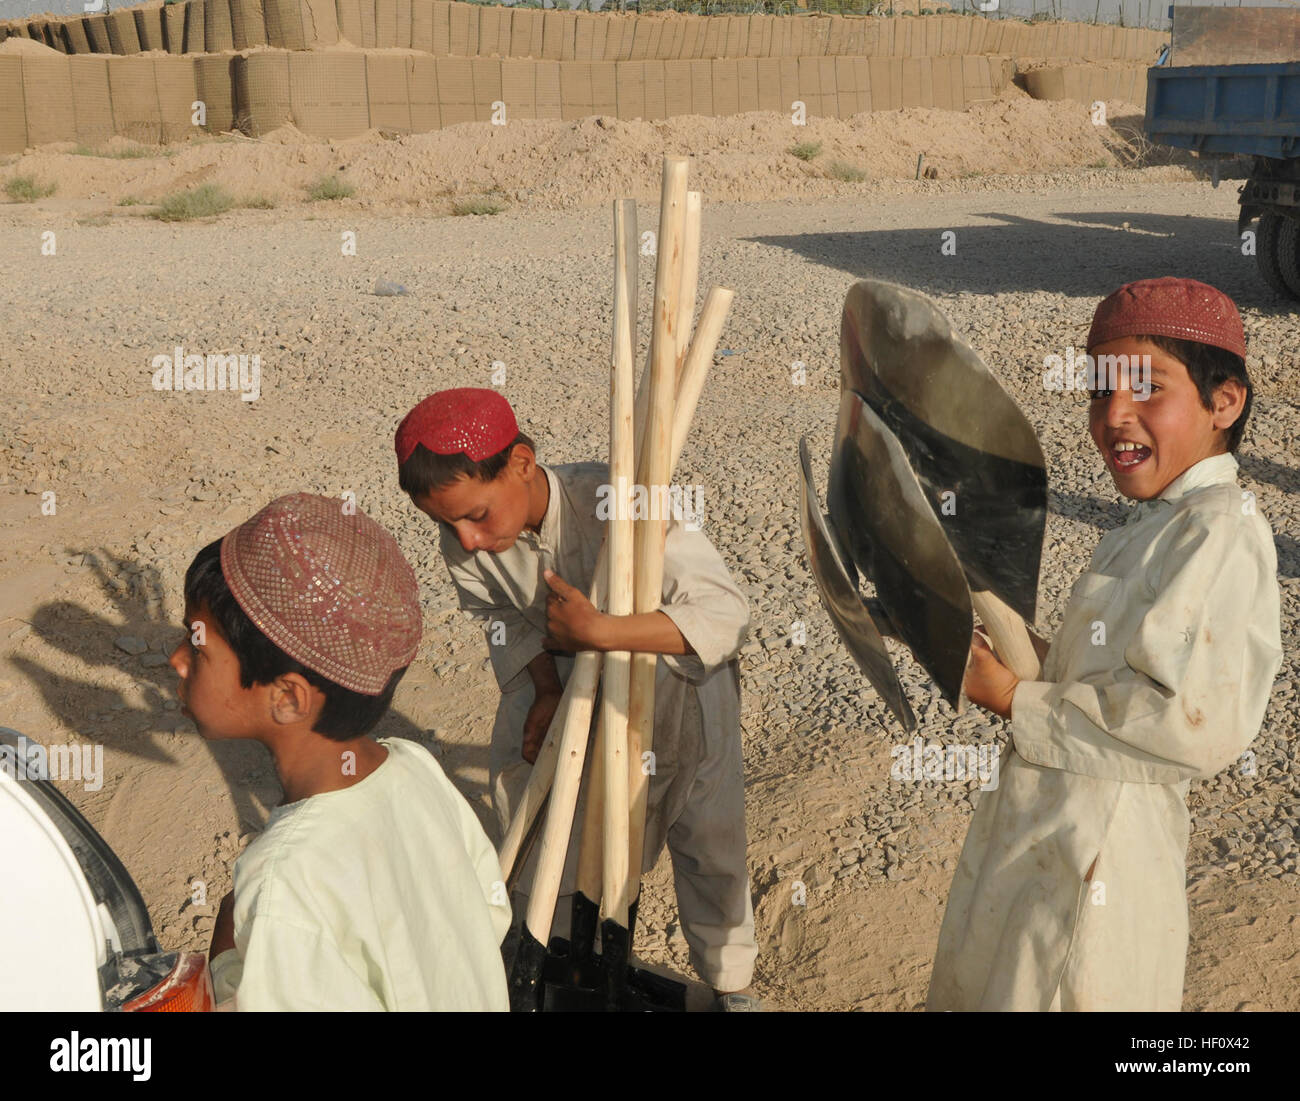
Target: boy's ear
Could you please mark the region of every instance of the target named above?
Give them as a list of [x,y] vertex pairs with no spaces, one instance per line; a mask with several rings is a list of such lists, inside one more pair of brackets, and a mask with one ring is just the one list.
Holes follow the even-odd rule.
[[536,470],[536,458],[534,450],[526,444],[520,443],[513,446],[507,465],[523,480],[530,481]]
[[323,705],[323,695],[298,673],[287,673],[273,680],[271,687],[271,713],[273,721],[280,725],[293,725],[314,721]]
[[1215,428],[1225,430],[1231,428],[1241,414],[1245,404],[1247,392],[1244,384],[1239,380],[1230,378],[1221,383],[1214,392],[1211,399],[1212,410],[1212,422]]

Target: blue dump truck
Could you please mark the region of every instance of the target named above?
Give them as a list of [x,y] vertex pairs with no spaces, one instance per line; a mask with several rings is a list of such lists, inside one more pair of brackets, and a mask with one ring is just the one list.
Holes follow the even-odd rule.
[[[1174,8],[1173,66],[1162,65],[1148,70],[1145,129],[1152,142],[1196,151],[1200,156],[1252,156],[1251,174],[1240,191],[1239,236],[1258,218],[1253,244],[1259,271],[1270,287],[1281,295],[1300,302],[1300,46],[1297,13],[1276,9],[1256,9],[1248,16],[1240,9],[1192,9],[1180,26],[1181,9]],[[1289,56],[1290,60],[1257,63],[1177,64],[1182,60],[1211,56],[1247,61],[1251,58]],[[1213,27],[1201,21],[1218,20]]]

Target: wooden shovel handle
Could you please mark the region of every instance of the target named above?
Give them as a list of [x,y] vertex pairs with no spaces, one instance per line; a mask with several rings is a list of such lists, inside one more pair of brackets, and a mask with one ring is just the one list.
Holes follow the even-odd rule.
[[[573,697],[594,692],[601,668],[601,654],[586,650],[577,655],[561,702],[530,774],[529,780],[498,852],[504,876],[509,876],[519,856],[520,848],[547,796],[553,780],[561,740]],[[713,286],[708,295],[684,365],[674,411],[673,442],[673,465],[674,471],[689,433],[698,401],[734,296],[733,290]],[[607,547],[601,547],[590,597],[599,606],[604,602]],[[633,767],[632,782],[639,785],[640,755],[633,758],[629,746],[629,764]],[[633,876],[639,873],[633,856]]]
[[596,901],[601,897],[603,852],[604,793],[605,789],[603,748],[606,735],[603,710],[598,720],[594,740],[594,750],[589,773],[577,868],[576,887],[588,900]]
[[[628,256],[634,265],[637,245],[634,200],[625,200],[615,207],[616,277],[610,419],[610,474],[615,503],[607,522],[606,543],[609,555],[609,588],[608,615],[625,616],[634,610],[634,526],[631,514],[631,484],[635,475],[634,384],[635,327],[633,308],[636,298],[636,283],[628,278]],[[623,904],[628,888],[628,824],[627,731],[630,655],[626,652],[610,652],[605,655],[598,753],[593,765],[588,798],[592,799],[600,786],[603,815],[602,907],[605,917],[627,927],[627,913]]]
[[[559,750],[572,699],[594,691],[600,673],[601,654],[585,650],[576,656],[560,707],[557,711],[500,848],[499,857],[504,875],[509,876],[518,859],[521,846],[546,799],[554,777]],[[672,464],[675,469],[691,427],[699,395],[712,362],[734,295],[731,289],[714,286],[709,292],[684,364],[674,411]],[[604,600],[606,569],[606,548],[602,546],[591,594],[593,602],[599,606]],[[640,753],[633,755],[629,745],[629,763],[634,790],[642,785]],[[640,873],[640,862],[637,856],[637,838],[632,838],[631,873],[634,883]],[[649,372],[645,373],[637,394],[646,392]],[[637,831],[637,811],[633,808],[630,830]]]
[[971,596],[973,607],[989,633],[996,654],[1021,680],[1034,681],[1039,679],[1042,668],[1023,619],[990,591],[972,591]]
[[[674,473],[681,453],[734,296],[730,289],[714,286],[709,292],[682,368],[678,388],[672,450],[672,469]],[[649,773],[645,768],[644,753],[653,750],[653,716],[651,712],[648,723],[641,713],[636,723],[629,726],[628,751],[630,815],[629,836],[629,905],[637,897],[644,858],[644,841],[648,803]],[[633,655],[632,674],[634,689],[631,695],[640,713],[644,706],[645,694],[649,685],[649,702],[653,707],[653,689],[658,655]]]
[[[675,376],[679,390],[690,339],[698,286],[702,210],[701,193],[687,191],[681,265],[682,269],[676,308],[677,323],[674,338]],[[647,438],[645,427],[649,407],[651,366],[655,350],[654,341],[652,336],[636,397],[635,417],[636,429],[636,469],[639,475],[644,469],[647,455]]]
[[589,734],[596,686],[599,676],[601,653],[592,651],[593,663],[589,680],[581,686],[585,691],[574,694],[561,737],[548,809],[541,836],[537,868],[529,898],[526,920],[529,931],[542,944],[548,943],[570,838]]
[[[678,366],[686,352],[693,305],[683,302],[683,278],[688,254],[695,256],[693,279],[698,279],[698,243],[690,243],[691,234],[699,235],[699,218],[689,225],[685,203],[669,223],[669,235],[660,235],[654,307],[651,370],[646,428],[640,446],[637,483],[646,487],[654,501],[659,487],[668,487],[673,475],[673,416],[678,380]],[[623,905],[630,905],[632,885],[639,882],[639,850],[644,830],[636,827],[644,819],[645,785],[639,767],[642,751],[653,739],[655,680],[659,658],[657,654],[635,653],[631,657],[627,735],[630,803],[628,840],[630,876]],[[634,610],[637,615],[657,611],[662,599],[666,518],[654,511],[636,521]]]
[[553,718],[546,737],[535,761],[498,853],[503,876],[508,879],[512,876],[523,843],[535,818],[545,803],[555,775],[561,746],[570,727],[589,731],[595,690],[599,679],[602,655],[595,651],[584,651],[576,655],[560,704]]
[[[672,404],[675,393],[675,335],[680,287],[688,162],[685,157],[665,156],[663,162],[657,266],[654,298],[653,357],[646,433],[653,484],[666,484],[671,474]],[[526,919],[528,930],[542,945],[548,942],[573,823],[573,819],[587,746],[587,731],[567,724],[560,748]],[[653,551],[641,554],[642,543],[654,544],[637,533],[636,606],[647,584],[641,577],[642,561],[653,570]],[[659,540],[659,576],[654,579],[657,591],[662,589],[662,536]],[[589,721],[591,697],[586,700]]]
[[701,247],[702,195],[696,191],[688,191],[686,197],[683,250],[677,315],[678,319],[676,335],[675,356],[678,382],[690,341],[698,289]]

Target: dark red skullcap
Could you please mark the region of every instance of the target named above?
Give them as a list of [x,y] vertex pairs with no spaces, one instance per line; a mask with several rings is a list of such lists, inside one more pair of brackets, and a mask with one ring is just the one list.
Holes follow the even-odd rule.
[[507,400],[496,390],[477,388],[459,388],[438,392],[423,400],[409,412],[398,427],[395,438],[395,448],[399,463],[405,463],[418,443],[439,455],[465,454],[471,461],[479,462],[501,451],[515,440],[519,432],[515,416]]
[[220,553],[222,572],[237,602],[257,628],[288,655],[329,680],[358,693],[374,696],[382,692],[392,674],[413,661],[423,631],[417,580],[390,532],[342,499],[300,493],[280,497],[224,537]]
[[1130,282],[1104,299],[1096,308],[1087,341],[1087,349],[1121,337],[1156,335],[1188,340],[1223,348],[1245,358],[1246,350],[1242,321],[1234,302],[1221,291],[1205,283],[1185,278],[1164,277]]

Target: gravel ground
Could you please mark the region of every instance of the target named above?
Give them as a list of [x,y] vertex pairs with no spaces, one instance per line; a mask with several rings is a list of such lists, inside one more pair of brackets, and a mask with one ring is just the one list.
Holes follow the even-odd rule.
[[[48,210],[0,208],[0,227],[14,247],[0,254],[0,396],[14,413],[3,439],[0,500],[7,544],[0,552],[0,701],[14,726],[53,742],[79,736],[108,746],[104,789],[73,794],[140,880],[165,943],[206,945],[213,908],[192,904],[190,883],[201,878],[216,899],[228,888],[229,865],[277,797],[265,763],[245,747],[203,746],[176,712],[161,654],[176,637],[182,571],[195,550],[283,491],[354,492],[359,505],[394,532],[419,573],[428,611],[426,641],[384,730],[430,744],[482,812],[493,692],[478,630],[458,613],[426,522],[397,491],[390,433],[404,411],[434,388],[491,384],[494,369],[545,462],[567,462],[604,455],[611,274],[608,210],[510,212],[495,218],[442,219],[344,207],[323,212],[243,212],[205,224],[164,226],[129,218],[60,230],[57,258],[38,252]],[[701,283],[734,287],[736,300],[677,478],[703,487],[706,529],[750,598],[753,624],[742,664],[751,857],[763,947],[758,986],[776,1004],[804,1007],[913,1007],[923,998],[938,917],[978,783],[890,783],[888,750],[901,734],[837,641],[806,568],[798,522],[797,439],[809,435],[823,493],[837,400],[839,310],[856,278],[885,278],[931,293],[1021,405],[1042,439],[1052,486],[1037,627],[1049,636],[1099,537],[1126,514],[1086,432],[1086,407],[1041,387],[1042,357],[1082,343],[1095,302],[1125,280],[1175,273],[1208,280],[1236,298],[1245,319],[1257,399],[1240,472],[1276,532],[1286,655],[1249,775],[1240,767],[1191,786],[1193,943],[1187,1008],[1297,1008],[1296,942],[1278,912],[1295,910],[1300,797],[1295,686],[1300,606],[1300,476],[1296,469],[1296,316],[1272,298],[1234,241],[1235,189],[1134,173],[1056,173],[890,197],[706,204]],[[152,391],[150,360],[179,344],[188,351],[260,354],[261,397]],[[899,667],[927,741],[1000,742],[1002,723],[973,707],[956,717],[906,657]],[[685,955],[662,866],[649,881],[643,954],[679,966]],[[1237,973],[1226,1004],[1218,958],[1240,941],[1244,914],[1263,917],[1250,976]],[[797,880],[810,891],[806,918],[784,903]],[[371,296],[378,277],[406,284],[408,297]],[[653,265],[641,263],[643,346]],[[840,971],[836,944],[870,939]],[[343,230],[357,232],[358,256],[339,254]],[[44,491],[57,492],[57,516],[39,515]],[[956,232],[956,255],[940,254],[943,231]],[[807,384],[792,385],[793,364],[804,364]]]

